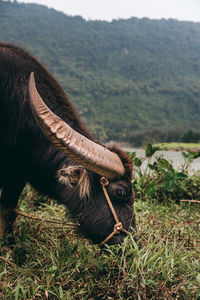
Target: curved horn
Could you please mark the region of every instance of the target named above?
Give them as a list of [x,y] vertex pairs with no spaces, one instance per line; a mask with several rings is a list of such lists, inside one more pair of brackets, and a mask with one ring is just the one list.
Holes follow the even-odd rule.
[[106,148],[90,140],[73,129],[50,110],[43,101],[36,89],[34,77],[32,72],[30,76],[29,85],[30,103],[33,114],[40,127],[45,134],[51,142],[72,160],[88,169],[93,171],[102,176],[112,179],[122,176],[124,173],[124,167],[119,157],[116,153],[112,152]]

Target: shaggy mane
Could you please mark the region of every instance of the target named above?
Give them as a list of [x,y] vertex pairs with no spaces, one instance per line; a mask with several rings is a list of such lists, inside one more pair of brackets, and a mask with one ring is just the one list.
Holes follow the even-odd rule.
[[88,197],[89,199],[91,190],[90,187],[90,181],[87,170],[81,166],[70,165],[65,167],[65,166],[61,169],[58,172],[58,178],[61,183],[64,183],[69,185],[74,188],[78,188],[79,190],[79,195],[81,199]]
[[116,145],[114,144],[106,147],[110,150],[110,151],[115,152],[120,158],[123,164],[125,169],[125,174],[123,175],[129,177],[130,180],[132,180],[133,174],[133,163],[131,158],[130,155]]

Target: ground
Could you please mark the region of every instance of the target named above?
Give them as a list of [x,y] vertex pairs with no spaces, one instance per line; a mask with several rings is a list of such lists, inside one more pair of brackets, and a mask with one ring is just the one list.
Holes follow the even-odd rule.
[[[15,229],[15,244],[12,249],[6,245],[5,241],[1,240],[0,279],[0,299],[121,299],[199,299],[200,295],[200,205],[187,203],[176,204],[172,203],[164,204],[147,200],[136,199],[135,208],[137,219],[137,242],[130,236],[126,238],[123,245],[118,247],[108,247],[103,253],[98,246],[94,246],[78,235],[71,224],[71,219],[67,217],[67,225],[63,206],[59,206],[52,200],[38,194],[27,186],[22,195],[20,211],[30,217],[19,216]],[[57,223],[46,223],[43,219],[60,221]],[[34,214],[38,219],[30,219]],[[37,198],[37,205],[34,204]]]

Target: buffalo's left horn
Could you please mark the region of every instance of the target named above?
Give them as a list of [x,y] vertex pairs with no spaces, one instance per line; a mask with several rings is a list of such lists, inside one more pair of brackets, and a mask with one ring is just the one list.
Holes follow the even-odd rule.
[[50,110],[43,101],[38,93],[35,84],[34,75],[32,72],[30,76],[29,85],[30,103],[33,114],[37,122],[42,130],[51,142],[72,160],[86,168],[93,171],[102,176],[112,179],[122,176],[124,173],[124,167],[119,157],[116,153],[112,152],[106,148],[90,140],[73,129]]

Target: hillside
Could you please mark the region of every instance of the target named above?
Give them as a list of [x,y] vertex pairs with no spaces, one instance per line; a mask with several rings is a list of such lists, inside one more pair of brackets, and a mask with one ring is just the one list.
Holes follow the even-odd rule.
[[134,144],[142,143],[153,137],[157,141],[162,140],[179,139],[184,132],[190,129],[199,131],[200,99],[200,23],[184,22],[179,22],[175,20],[154,20],[133,18],[126,20],[115,20],[111,22],[97,21],[86,21],[80,17],[71,17],[44,6],[33,4],[23,4],[0,1],[0,40],[14,42],[28,49],[44,63],[52,72],[62,85],[72,101],[77,105],[86,122],[99,139],[106,141],[111,140],[129,141]]

